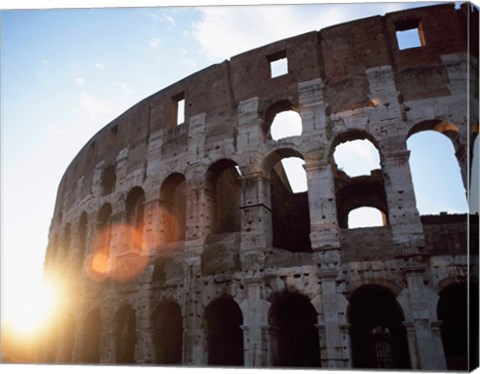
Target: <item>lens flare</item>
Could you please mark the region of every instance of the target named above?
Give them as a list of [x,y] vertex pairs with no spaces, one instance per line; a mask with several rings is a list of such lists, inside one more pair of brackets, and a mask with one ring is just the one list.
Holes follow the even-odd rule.
[[20,290],[10,306],[6,319],[9,329],[19,335],[29,337],[39,332],[50,320],[53,316],[56,309],[59,303],[59,291],[51,281],[45,280],[36,284],[30,284],[28,289]]

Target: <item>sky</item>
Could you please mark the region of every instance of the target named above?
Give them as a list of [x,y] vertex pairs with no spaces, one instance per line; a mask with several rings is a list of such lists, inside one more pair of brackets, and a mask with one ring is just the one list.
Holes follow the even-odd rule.
[[[81,148],[97,131],[142,99],[199,70],[245,51],[288,37],[355,19],[431,4],[427,3],[330,4],[261,6],[155,7],[140,7],[144,4],[172,5],[174,2],[142,1],[113,3],[122,6],[135,4],[135,8],[4,10],[13,7],[58,7],[61,2],[27,1],[0,1],[1,53],[0,57],[1,75],[1,300],[2,316],[6,315],[15,298],[28,290],[31,283],[41,280],[43,262],[58,185],[65,170]],[[347,158],[366,162],[372,158],[372,152],[359,146],[347,151]],[[465,211],[467,203],[458,200],[444,203],[443,211]],[[111,6],[112,2],[68,1],[71,7]]]

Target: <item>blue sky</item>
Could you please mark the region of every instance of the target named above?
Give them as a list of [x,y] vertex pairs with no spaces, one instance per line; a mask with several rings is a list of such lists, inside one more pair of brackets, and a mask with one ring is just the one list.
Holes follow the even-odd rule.
[[[159,90],[203,68],[250,49],[284,38],[351,20],[432,3],[391,3],[387,4],[349,4],[236,7],[131,8],[36,10],[5,10],[0,13],[1,31],[1,150],[2,276],[2,312],[18,294],[28,290],[28,283],[40,279],[57,187],[66,168],[83,145],[101,128],[136,103]],[[29,1],[30,7],[55,6],[62,2]],[[90,1],[69,1],[70,6],[91,6]],[[462,210],[462,202],[456,201],[445,209]],[[113,4],[140,6],[149,2],[116,2]],[[12,2],[0,1],[0,8],[12,8]],[[97,0],[96,5],[111,5]],[[26,2],[15,2],[17,7]]]

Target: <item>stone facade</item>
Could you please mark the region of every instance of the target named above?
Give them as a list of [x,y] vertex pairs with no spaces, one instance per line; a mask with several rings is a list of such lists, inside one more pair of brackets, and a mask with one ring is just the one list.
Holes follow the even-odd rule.
[[[293,37],[242,54],[194,74],[140,102],[98,132],[75,157],[60,182],[45,263],[46,274],[54,274],[68,289],[64,310],[44,359],[51,362],[119,364],[124,363],[197,366],[214,365],[237,365],[249,367],[302,366],[329,368],[376,367],[428,370],[465,369],[468,362],[466,346],[451,330],[462,331],[467,309],[450,307],[466,303],[468,291],[478,294],[478,216],[456,215],[420,216],[417,210],[405,140],[417,131],[437,130],[452,140],[466,188],[469,166],[469,149],[478,130],[478,27],[466,27],[478,24],[478,12],[465,3],[457,10],[452,3],[372,17]],[[369,139],[379,151],[382,169],[358,178],[350,178],[337,169],[332,155],[337,144],[356,139]],[[279,161],[292,156],[304,159],[309,192],[296,195],[290,190]],[[351,210],[360,206],[374,206],[385,214],[386,226],[350,230],[345,220]],[[301,116],[302,134],[273,141],[269,130],[276,114],[291,109]],[[400,50],[395,33],[408,29],[418,30],[421,46]],[[272,61],[287,59],[288,73],[272,78],[269,72]],[[470,363],[478,359],[478,335],[473,334]],[[185,102],[184,123],[177,124],[178,102]]]

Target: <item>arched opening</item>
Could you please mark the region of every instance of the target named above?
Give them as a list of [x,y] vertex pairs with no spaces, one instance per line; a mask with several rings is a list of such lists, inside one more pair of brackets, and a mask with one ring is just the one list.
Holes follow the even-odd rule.
[[101,326],[101,322],[100,311],[96,308],[89,312],[87,316],[84,324],[81,357],[83,363],[100,363],[100,348]]
[[116,173],[114,165],[108,165],[103,171],[101,179],[101,192],[102,196],[104,196],[114,192],[115,188],[116,180]]
[[270,127],[270,135],[272,139],[277,141],[281,139],[293,136],[300,136],[302,133],[302,121],[300,115],[296,112],[292,110],[288,110],[277,113],[274,117]]
[[173,242],[183,240],[185,240],[186,222],[186,181],[183,175],[176,173],[171,175],[163,182],[160,195],[161,205],[163,209],[162,214],[163,222],[164,238],[165,242]]
[[368,207],[362,207],[351,210],[348,215],[348,228],[354,228],[385,226],[387,218],[384,212],[376,208]]
[[265,161],[265,171],[270,174],[272,222],[272,243],[274,247],[285,249],[294,252],[311,251],[310,232],[310,222],[309,207],[306,172],[303,167],[304,163],[300,153],[289,149],[282,149],[270,154]]
[[110,246],[112,235],[111,219],[112,211],[111,205],[107,203],[102,206],[99,212],[97,219],[98,225],[96,242],[96,252],[101,253],[106,257],[104,258],[109,258],[110,254]]
[[440,297],[437,308],[437,313],[438,319],[442,322],[440,327],[443,346],[448,370],[472,370],[478,366],[478,327],[479,329],[478,289],[475,285],[471,285],[469,290],[466,283],[460,283],[448,286],[440,292]]
[[208,348],[208,365],[235,366],[243,366],[244,359],[243,352],[243,334],[241,328],[243,321],[242,313],[236,302],[231,299],[226,297],[222,297],[209,304],[205,312],[206,332]]
[[88,225],[87,214],[83,212],[80,219],[78,229],[78,267],[82,266],[86,251],[86,241]]
[[64,363],[72,363],[72,357],[75,339],[76,328],[76,324],[75,319],[73,315],[69,314],[65,321],[64,330]]
[[182,362],[183,330],[183,322],[180,307],[175,302],[162,302],[156,309],[152,317],[152,320],[155,351],[154,364],[170,365],[181,364]]
[[342,228],[358,228],[388,225],[388,208],[386,196],[384,179],[380,164],[380,155],[374,139],[368,134],[356,131],[341,134],[335,139],[333,151],[336,198],[338,224]]
[[226,159],[222,159],[210,166],[207,172],[207,186],[211,201],[211,234],[221,234],[240,231],[240,195],[239,172],[234,161]]
[[135,363],[135,348],[137,340],[136,333],[136,328],[135,311],[129,306],[127,305],[120,308],[117,312],[114,319],[114,337],[116,345],[116,363],[123,364]]
[[475,138],[472,144],[473,144],[471,151],[471,165],[470,188],[470,202],[469,206],[471,214],[479,213],[480,207],[480,199],[479,201],[480,189],[479,185],[480,177],[480,149],[479,138],[478,133],[473,135]]
[[404,319],[403,314],[392,293],[379,286],[365,286],[355,290],[351,297],[348,314],[349,321],[351,325],[351,337],[353,368],[386,369],[410,369],[410,362],[405,329],[402,324]]
[[[458,161],[455,156],[455,149],[451,139],[455,139],[458,131],[454,125],[440,122],[437,126],[433,126],[433,122],[427,122],[432,125],[428,127],[422,123],[417,125],[411,130],[407,143],[407,147],[410,152],[409,162],[418,211],[422,215],[437,214],[441,212],[458,213],[464,213],[468,210],[465,191]],[[445,127],[439,126],[443,123]]]
[[144,215],[144,209],[145,195],[143,189],[139,187],[135,187],[128,193],[126,200],[126,217],[129,230],[127,236],[129,250],[132,250],[137,253],[141,251],[143,244]]
[[345,140],[338,144],[335,148],[333,155],[336,165],[337,170],[344,173],[350,177],[353,177],[363,175],[370,175],[373,170],[381,169],[380,162],[380,156],[378,150],[373,143],[364,136],[361,138],[357,138],[361,135],[352,134],[352,138],[346,137],[350,140]]
[[269,320],[272,330],[272,361],[274,366],[287,367],[321,367],[319,340],[319,335],[316,327],[317,321],[317,314],[313,306],[307,297],[302,295],[291,293],[287,293],[279,296],[270,309]]

